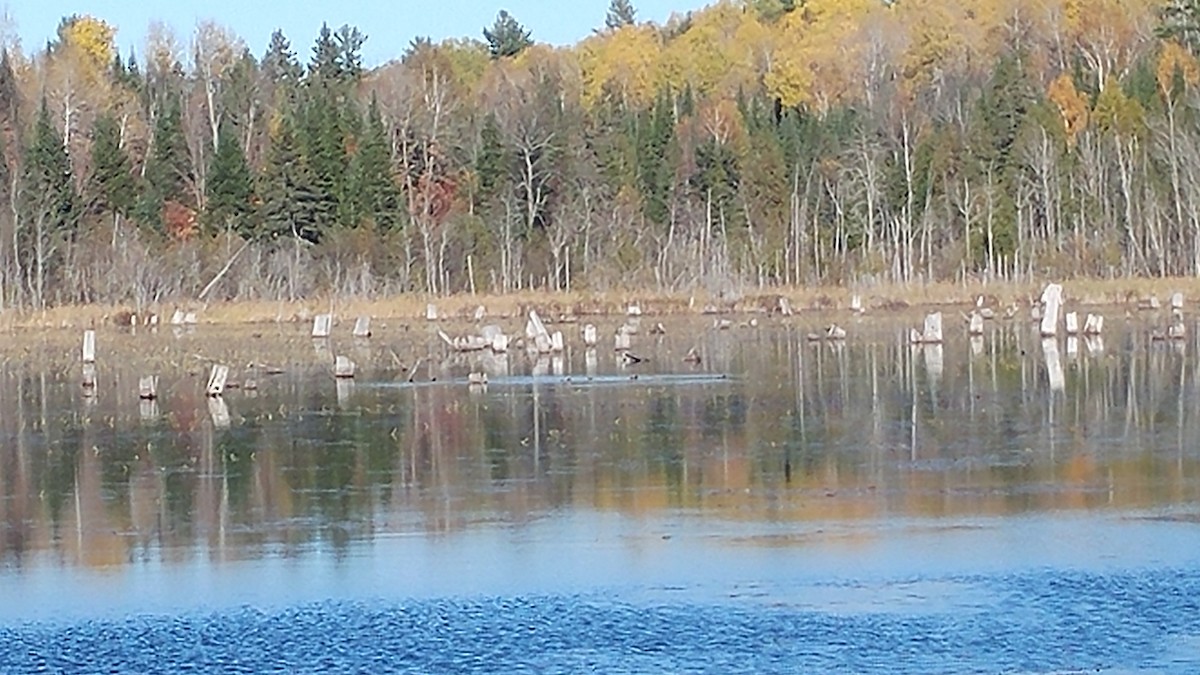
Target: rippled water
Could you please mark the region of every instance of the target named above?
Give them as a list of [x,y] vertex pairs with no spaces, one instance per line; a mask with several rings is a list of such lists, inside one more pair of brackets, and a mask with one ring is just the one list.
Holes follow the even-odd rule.
[[[634,349],[648,361],[629,368],[608,352],[587,352],[570,337],[563,358],[449,356],[424,324],[381,326],[369,342],[310,343],[300,326],[135,335],[101,330],[96,393],[80,388],[74,336],[33,333],[0,349],[0,672],[1200,672],[1200,421],[1195,342],[1164,344],[1148,339],[1155,317],[1114,325],[1104,344],[1035,340],[1024,323],[996,325],[977,343],[953,335],[940,349],[905,345],[905,319],[852,322],[845,345],[809,344],[806,320],[763,320],[758,328],[670,323],[667,336],[638,335]],[[258,382],[210,402],[201,394],[209,362],[230,363],[234,383]],[[354,383],[334,383],[328,364],[335,352],[360,364]],[[137,377],[158,373],[162,395],[152,406],[137,400]],[[491,375],[486,391],[468,390],[465,374],[481,367]],[[694,346],[702,364],[681,361]]]

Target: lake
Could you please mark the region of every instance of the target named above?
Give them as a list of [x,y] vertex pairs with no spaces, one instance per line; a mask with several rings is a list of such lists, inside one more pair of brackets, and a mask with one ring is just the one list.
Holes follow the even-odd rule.
[[[359,341],[341,321],[330,340],[313,342],[301,324],[98,329],[94,390],[83,387],[77,332],[32,331],[4,336],[0,356],[0,672],[301,672],[518,673],[1021,672],[1187,673],[1200,671],[1200,342],[1151,340],[1166,315],[1111,313],[1103,340],[1041,340],[1025,320],[988,322],[983,338],[968,339],[956,313],[948,315],[945,345],[914,347],[906,339],[916,315],[733,318],[728,330],[703,319],[662,318],[666,335],[651,334],[656,317],[643,317],[632,350],[645,361],[630,366],[608,347],[584,350],[576,324],[562,325],[567,345],[562,356],[450,354],[428,323],[391,321]],[[211,364],[229,364],[231,387],[218,399],[204,396]],[[809,342],[833,318],[848,330],[845,342]],[[355,379],[334,381],[335,354],[357,362]],[[138,400],[138,379],[159,375],[157,400]],[[467,386],[470,372],[488,372],[486,387]],[[610,336],[621,318],[604,318],[600,334]],[[454,335],[474,326],[447,324]]]

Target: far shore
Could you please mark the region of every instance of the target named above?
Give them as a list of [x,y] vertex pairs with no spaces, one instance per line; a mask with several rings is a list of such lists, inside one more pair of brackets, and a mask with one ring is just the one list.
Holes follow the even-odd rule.
[[[193,313],[198,324],[228,325],[310,321],[316,314],[329,313],[343,320],[362,315],[384,320],[425,320],[429,304],[436,308],[437,320],[473,320],[480,306],[488,317],[517,317],[534,308],[548,317],[626,315],[634,305],[646,316],[767,313],[780,311],[782,297],[794,313],[850,311],[853,296],[858,295],[866,313],[974,306],[982,296],[984,306],[998,310],[1014,306],[1024,308],[1037,298],[1045,282],[975,282],[971,283],[894,284],[810,287],[775,287],[720,294],[704,290],[676,292],[644,291],[570,292],[529,291],[507,294],[458,294],[436,297],[419,294],[407,294],[384,298],[314,298],[292,301],[165,302],[137,309],[134,305],[81,305],[56,307],[43,310],[5,310],[0,313],[0,330],[75,328],[145,324],[153,315],[161,326],[168,324],[176,310]],[[1172,293],[1181,292],[1187,302],[1200,301],[1200,277],[1084,279],[1062,281],[1067,306],[1124,306],[1131,310],[1148,305],[1153,297],[1165,308]]]

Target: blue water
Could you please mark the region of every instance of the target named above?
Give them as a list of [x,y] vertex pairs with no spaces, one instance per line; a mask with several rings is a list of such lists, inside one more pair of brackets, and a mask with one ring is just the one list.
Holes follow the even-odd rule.
[[644,603],[591,594],[419,600],[410,602],[368,601],[316,603],[274,611],[237,608],[217,612],[58,623],[27,623],[0,629],[0,672],[231,673],[578,673],[783,673],[806,672],[990,673],[997,672],[1200,672],[1200,572],[1166,569],[1143,573],[1099,574],[1048,571],[1009,576],[899,581],[870,589],[854,585],[813,587],[814,594],[916,594],[945,587],[968,588],[982,601],[973,611],[906,612],[882,607],[841,612],[818,611],[771,601],[769,588],[758,601]]

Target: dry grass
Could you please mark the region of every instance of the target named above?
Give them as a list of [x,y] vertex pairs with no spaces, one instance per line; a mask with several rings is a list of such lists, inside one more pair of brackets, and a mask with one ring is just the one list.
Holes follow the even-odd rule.
[[[547,316],[623,315],[629,303],[637,302],[647,315],[690,315],[707,311],[734,312],[774,311],[780,297],[786,297],[796,311],[816,310],[827,311],[848,308],[851,296],[859,293],[867,310],[883,311],[942,306],[967,306],[982,294],[993,307],[1027,303],[1039,294],[1042,284],[979,283],[902,284],[785,288],[747,293],[737,298],[718,298],[705,293],[612,292],[606,293],[559,293],[529,292],[500,295],[458,295],[433,299],[415,294],[375,300],[326,298],[292,302],[247,301],[226,303],[185,303],[155,307],[142,314],[156,313],[163,324],[177,308],[196,312],[200,323],[227,325],[310,321],[315,314],[330,312],[342,318],[367,315],[386,320],[423,320],[427,302],[434,302],[442,319],[469,319],[481,305],[490,317],[517,317],[534,307]],[[1170,293],[1181,290],[1187,298],[1200,299],[1200,278],[1081,280],[1064,282],[1067,301],[1085,305],[1125,305],[1153,295],[1165,301]],[[80,328],[129,323],[132,307],[89,305],[23,312],[9,310],[0,315],[0,331],[37,328]]]

